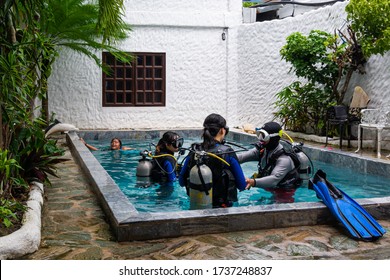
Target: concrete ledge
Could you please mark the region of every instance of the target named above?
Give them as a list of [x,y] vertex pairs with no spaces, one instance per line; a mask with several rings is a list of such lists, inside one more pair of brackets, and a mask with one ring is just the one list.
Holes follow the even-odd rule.
[[[287,132],[291,137],[296,138],[302,139],[308,141],[324,144],[326,143],[326,137],[324,136],[317,136],[319,135],[301,133],[299,132],[287,131]],[[364,131],[365,136],[362,143],[362,147],[367,148],[375,148],[376,146],[376,135],[372,133],[369,131]],[[384,154],[387,152],[384,152],[390,149],[390,141],[388,141],[383,136],[382,143],[382,149]],[[329,137],[328,140],[328,145],[334,145],[338,147],[339,145],[339,137]],[[350,142],[352,147],[357,147],[358,145],[358,140],[351,140]],[[348,139],[343,139],[343,146],[347,148]]]
[[0,260],[10,259],[14,259],[33,252],[37,251],[39,247],[41,239],[41,212],[43,204],[43,197],[44,191],[43,184],[34,181],[31,186],[31,190],[29,194],[29,198],[27,204],[28,209],[23,218],[23,224],[20,229],[7,236],[0,237]]

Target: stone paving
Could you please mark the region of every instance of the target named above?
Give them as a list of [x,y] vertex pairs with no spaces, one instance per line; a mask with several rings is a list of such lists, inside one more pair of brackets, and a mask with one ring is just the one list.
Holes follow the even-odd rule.
[[[73,159],[65,144],[62,144],[68,161],[58,166],[58,178],[51,178],[52,186],[45,189],[45,199],[42,216],[42,241],[37,252],[25,256],[20,259],[45,260],[100,260],[104,259],[123,260],[127,259],[158,260],[172,260],[176,259],[191,260],[208,259],[212,260],[223,259],[238,259],[259,260],[280,259],[284,260],[339,259],[365,260],[378,259],[390,259],[390,237],[389,233],[375,242],[366,242],[356,241],[347,237],[339,227],[329,225],[296,227],[216,234],[211,234],[145,241],[124,242],[120,243],[116,242],[108,224],[105,220],[104,214],[90,188],[87,180]],[[378,221],[390,232],[390,219]]]

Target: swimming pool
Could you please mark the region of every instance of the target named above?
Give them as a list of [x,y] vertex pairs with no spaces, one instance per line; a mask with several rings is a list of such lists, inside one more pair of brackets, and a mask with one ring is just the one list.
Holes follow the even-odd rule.
[[[108,150],[98,151],[94,151],[93,154],[119,187],[136,209],[141,212],[171,212],[185,210],[189,210],[189,200],[185,188],[181,187],[177,181],[170,185],[162,185],[156,183],[149,185],[145,184],[145,178],[139,178],[135,177],[137,164],[140,158],[140,151],[148,150],[152,150],[150,147],[153,142],[147,142],[140,140],[130,140],[122,139],[123,145],[135,148],[137,150],[125,151],[112,151]],[[330,181],[343,190],[351,197],[355,199],[360,198],[368,198],[390,196],[390,180],[382,176],[377,176],[356,172],[350,168],[337,166],[319,161],[313,161],[314,170],[322,169],[326,172]],[[264,205],[278,203],[271,193],[259,188],[252,188],[251,190],[238,193],[238,202],[234,203],[234,207]],[[307,180],[301,187],[297,189],[294,196],[290,202],[313,202],[318,200],[314,191],[307,189]],[[246,177],[250,177],[257,169],[257,162],[250,162],[242,164],[243,171]],[[92,145],[103,149],[109,147],[110,140],[99,141],[95,140],[88,142]],[[195,142],[199,142],[199,138],[193,138],[191,139],[185,139],[184,147],[188,147]],[[239,153],[242,149],[233,145],[232,147]],[[178,162],[181,162],[187,154],[179,157]],[[251,148],[251,145],[243,145],[247,148]]]
[[[87,142],[111,139],[115,136],[124,139],[131,139],[147,143],[160,138],[165,131],[154,130],[138,131],[121,131],[89,131],[71,132],[67,134],[67,139],[71,152],[90,181],[92,188],[96,195],[118,241],[143,240],[189,235],[273,228],[331,223],[336,222],[324,204],[317,202],[307,202],[246,206],[214,209],[192,210],[185,210],[169,212],[141,212],[129,200],[119,188],[117,184],[88,149],[79,141],[79,137],[83,137]],[[388,161],[364,158],[358,155],[335,150],[331,151],[324,149],[305,146],[305,151],[314,160],[318,160],[338,166],[350,168],[357,172],[374,176],[380,176],[390,179],[390,165]],[[356,199],[363,206],[377,219],[390,217],[390,196],[383,197]],[[254,142],[254,136],[239,132],[233,130],[229,135],[234,142],[250,144]],[[178,132],[186,139],[199,137],[201,131],[195,129]]]

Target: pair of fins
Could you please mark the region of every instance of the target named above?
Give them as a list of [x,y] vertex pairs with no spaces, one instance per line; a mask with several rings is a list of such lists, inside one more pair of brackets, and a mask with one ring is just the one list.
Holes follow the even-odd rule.
[[363,207],[341,190],[336,187],[326,179],[326,175],[322,170],[318,170],[314,177],[309,180],[309,189],[313,189],[316,193],[318,198],[322,200],[325,205],[326,205],[337,220],[346,228],[353,238],[366,241],[374,241],[384,235],[386,231]]

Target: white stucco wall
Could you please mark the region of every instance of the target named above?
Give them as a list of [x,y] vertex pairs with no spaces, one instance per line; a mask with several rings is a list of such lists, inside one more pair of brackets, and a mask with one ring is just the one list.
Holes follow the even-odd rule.
[[[296,17],[250,24],[241,24],[242,0],[186,1],[177,0],[161,1],[147,1],[127,0],[126,21],[132,25],[133,29],[128,40],[121,43],[120,48],[132,52],[166,52],[166,107],[138,107],[116,108],[102,107],[102,80],[101,70],[91,60],[64,49],[55,64],[49,83],[49,108],[59,120],[71,123],[82,129],[174,128],[200,127],[204,119],[209,113],[216,112],[226,117],[230,126],[240,126],[246,123],[258,125],[270,120],[274,111],[273,104],[276,93],[296,79],[293,74],[288,74],[289,65],[280,59],[279,50],[284,44],[287,36],[296,31],[307,34],[313,29],[319,29],[331,32],[344,24],[345,19],[344,8],[347,3],[338,3],[333,6],[319,9]],[[388,90],[390,79],[390,53],[383,57],[372,57],[367,66],[367,74],[361,77],[355,76],[351,84],[351,89],[356,85],[361,85],[372,98],[371,106],[390,106]],[[227,40],[223,41],[221,37],[224,28],[227,28]]]
[[[259,22],[248,25],[241,25],[238,32],[239,52],[239,62],[238,70],[240,83],[239,88],[239,115],[238,124],[249,123],[260,127],[264,122],[271,121],[276,108],[272,105],[276,100],[276,93],[298,79],[293,73],[288,73],[291,65],[281,59],[280,50],[286,43],[287,36],[294,32],[300,32],[307,36],[313,28],[333,33],[335,29],[342,29],[345,25],[346,16],[345,11],[346,2],[341,2],[333,5],[314,10],[298,16],[283,19],[264,22]],[[355,86],[359,85],[368,93],[372,100],[369,106],[377,108],[381,107],[390,109],[390,97],[389,93],[390,79],[390,52],[383,56],[372,56],[366,66],[367,74],[363,75],[355,74],[351,80],[347,96],[351,97]]]

